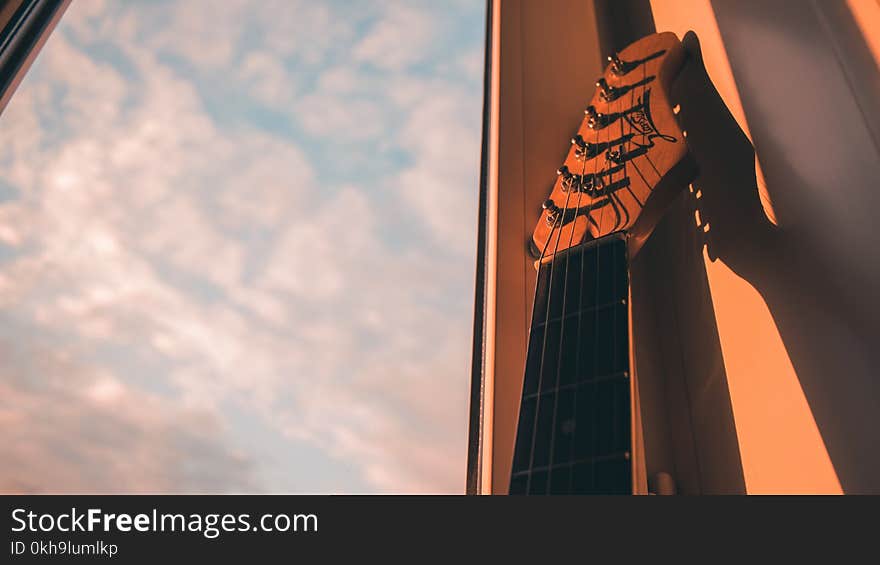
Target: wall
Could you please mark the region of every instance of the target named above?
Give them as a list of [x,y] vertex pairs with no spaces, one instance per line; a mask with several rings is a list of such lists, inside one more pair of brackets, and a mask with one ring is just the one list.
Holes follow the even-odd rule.
[[[534,274],[524,245],[584,103],[601,68],[599,54],[644,28],[646,13],[658,30],[671,30],[686,38],[695,61],[683,82],[682,119],[702,172],[693,189],[679,200],[634,266],[634,292],[664,293],[665,302],[645,296],[641,302],[657,304],[633,313],[641,321],[642,343],[656,344],[638,353],[646,370],[641,386],[656,398],[654,438],[646,437],[658,468],[672,469],[688,492],[877,492],[880,461],[876,415],[880,406],[880,388],[875,369],[880,353],[872,343],[880,328],[880,305],[870,291],[880,283],[880,262],[871,259],[880,234],[872,227],[880,169],[877,46],[864,35],[880,22],[880,6],[873,0],[852,0],[848,3],[664,1],[534,3],[502,0],[500,6],[495,202],[497,272],[491,287],[494,351],[500,352],[487,369],[495,397],[488,411],[493,463],[482,490],[505,493],[517,413]],[[692,217],[699,209],[699,229]]]

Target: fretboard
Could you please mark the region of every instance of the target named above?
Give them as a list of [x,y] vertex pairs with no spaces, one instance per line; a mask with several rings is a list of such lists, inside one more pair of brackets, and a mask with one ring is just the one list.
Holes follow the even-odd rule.
[[510,486],[510,494],[627,494],[632,493],[630,376],[628,346],[628,272],[625,240],[619,236],[611,236],[572,249],[540,267],[538,277]]

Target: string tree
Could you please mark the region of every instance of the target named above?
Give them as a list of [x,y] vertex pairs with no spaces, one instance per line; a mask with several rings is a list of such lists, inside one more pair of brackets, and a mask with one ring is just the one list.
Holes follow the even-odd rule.
[[615,149],[609,149],[605,155],[606,161],[608,161],[619,165],[623,163],[625,159],[625,147],[621,144]]

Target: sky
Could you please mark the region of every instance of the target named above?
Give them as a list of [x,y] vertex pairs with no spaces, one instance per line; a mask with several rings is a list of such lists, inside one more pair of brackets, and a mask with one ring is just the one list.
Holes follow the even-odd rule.
[[181,0],[123,1],[79,0],[72,3],[0,119],[0,492],[247,492],[338,493],[460,492],[464,489],[479,152],[484,5],[480,0],[417,1]]

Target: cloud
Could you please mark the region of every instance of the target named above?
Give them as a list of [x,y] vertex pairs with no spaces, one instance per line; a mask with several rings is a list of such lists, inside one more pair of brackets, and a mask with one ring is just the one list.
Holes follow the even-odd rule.
[[[258,10],[238,1],[218,4],[178,3],[164,12],[153,5],[73,4],[0,121],[10,142],[0,147],[0,172],[17,196],[0,203],[0,346],[9,352],[0,377],[2,444],[1,490],[74,491],[460,491],[463,487],[478,125],[477,87],[456,75],[414,76],[403,70],[432,56],[422,42],[433,36],[422,6],[391,11],[367,8],[340,19],[330,6],[308,2]],[[262,105],[287,111],[300,129],[287,133],[228,100],[219,111],[212,96],[218,72],[231,92],[246,92]],[[406,25],[413,52],[388,58],[382,52],[397,25]],[[359,480],[332,483],[333,470],[354,469]],[[346,163],[373,163],[368,173],[349,175]],[[254,445],[273,441],[271,461]],[[309,448],[327,456],[310,467]],[[173,57],[186,61],[195,71],[183,73]]]
[[393,2],[386,4],[383,14],[379,17],[365,37],[355,45],[353,52],[355,60],[368,63],[385,70],[399,71],[411,65],[423,61],[434,38],[435,29],[432,25],[429,14],[425,11],[405,3]]
[[4,336],[0,343],[3,354],[5,378],[0,381],[0,420],[4,431],[0,454],[4,463],[0,479],[0,490],[8,492],[241,492],[257,490],[247,459],[224,445],[222,424],[211,414],[180,408],[155,395],[136,390],[117,379],[106,369],[82,364],[48,344],[35,340],[22,349],[21,336]]
[[247,55],[240,67],[240,80],[250,84],[250,90],[257,100],[271,107],[279,107],[292,102],[296,94],[297,87],[281,61],[276,57],[268,53],[256,51]]
[[384,109],[373,101],[361,99],[353,99],[347,96],[315,94],[310,94],[300,99],[297,104],[297,113],[300,123],[305,130],[314,136],[337,137],[347,142],[358,142],[379,137],[385,130]]
[[463,89],[443,84],[416,82],[402,79],[394,91],[401,101],[417,100],[400,133],[401,142],[412,153],[412,164],[399,172],[395,185],[400,199],[416,212],[437,243],[463,255],[470,255],[474,249],[476,185],[474,181],[479,161],[479,139],[474,118],[478,113],[478,99]]

